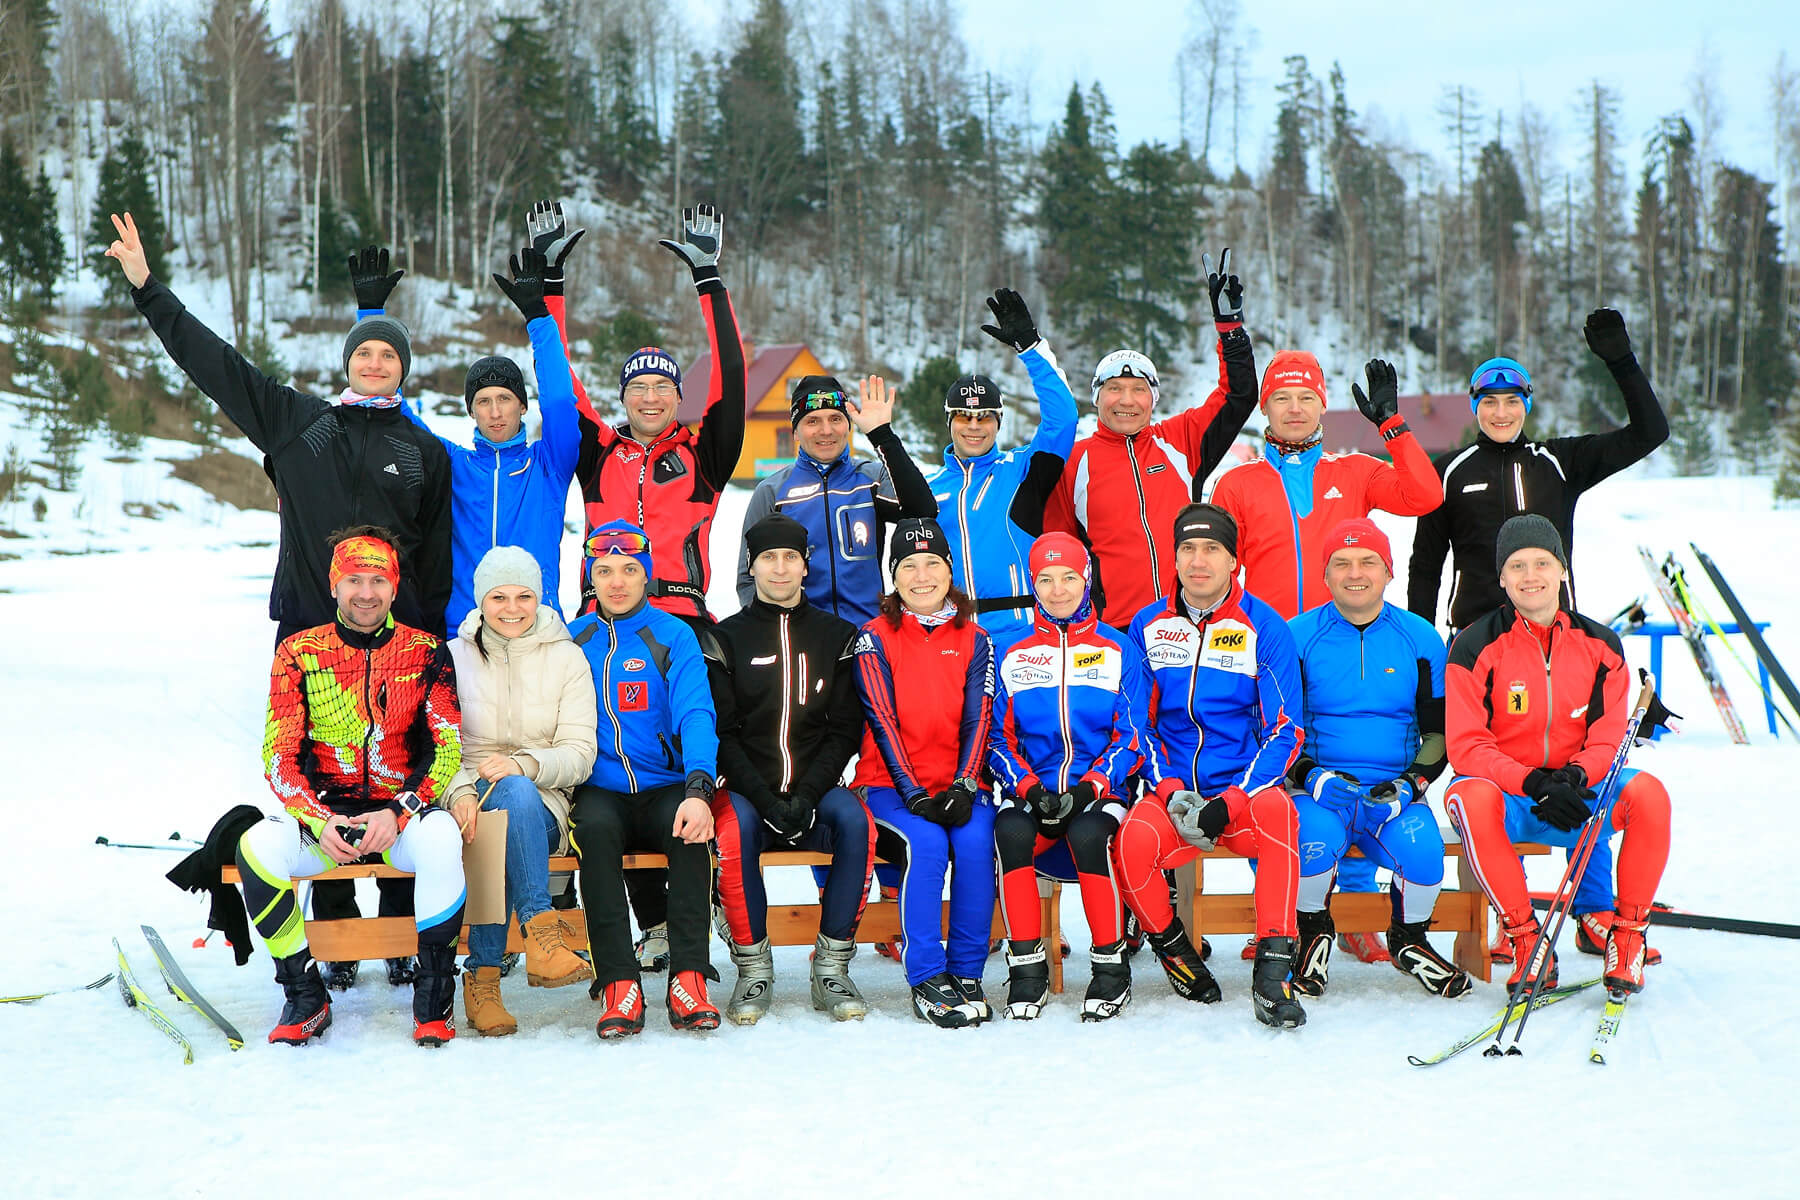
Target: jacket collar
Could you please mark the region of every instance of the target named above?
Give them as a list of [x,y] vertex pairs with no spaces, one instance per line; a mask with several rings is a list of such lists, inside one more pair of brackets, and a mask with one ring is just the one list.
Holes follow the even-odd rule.
[[520,448],[526,446],[526,432],[522,423],[519,432],[511,438],[504,441],[494,441],[488,438],[477,429],[474,435],[474,441],[479,448],[497,452]]
[[803,589],[797,603],[789,608],[762,600],[759,596],[754,596],[750,602],[744,609],[766,619],[773,619],[784,615],[792,617],[799,615],[810,606]]
[[[1204,619],[1209,621],[1231,614],[1247,617],[1242,610],[1241,602],[1244,592],[1240,581],[1234,578],[1226,595]],[[1191,619],[1187,604],[1182,596],[1180,584],[1178,580],[1173,590],[1166,599],[1165,614]]]
[[378,648],[391,640],[397,627],[397,622],[390,611],[383,625],[372,632],[364,632],[353,627],[345,620],[340,612],[335,613],[335,624],[338,633],[347,646],[357,649],[367,650]]

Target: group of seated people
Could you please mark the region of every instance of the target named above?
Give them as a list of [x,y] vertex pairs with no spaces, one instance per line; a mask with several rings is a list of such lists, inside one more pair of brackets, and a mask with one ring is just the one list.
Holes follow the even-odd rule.
[[[1000,901],[1009,1017],[1037,1018],[1051,997],[1038,872],[1077,880],[1092,940],[1083,1021],[1115,1018],[1131,1000],[1130,958],[1142,940],[1180,997],[1213,1004],[1223,992],[1173,908],[1170,872],[1216,846],[1255,860],[1252,1012],[1266,1026],[1295,1029],[1329,981],[1332,887],[1370,891],[1376,867],[1394,874],[1387,957],[1433,994],[1458,997],[1471,983],[1427,938],[1443,870],[1444,843],[1425,790],[1449,768],[1445,807],[1513,948],[1512,989],[1531,986],[1539,928],[1512,840],[1575,844],[1626,728],[1628,675],[1616,635],[1575,612],[1566,542],[1579,492],[1654,448],[1659,410],[1615,311],[1597,309],[1584,332],[1626,395],[1632,426],[1595,437],[1526,442],[1531,379],[1512,359],[1489,359],[1470,378],[1478,443],[1433,467],[1398,412],[1395,368],[1373,359],[1352,395],[1394,458],[1323,453],[1324,376],[1313,355],[1283,350],[1258,380],[1229,251],[1206,265],[1221,377],[1208,401],[1159,421],[1156,366],[1135,350],[1106,355],[1092,377],[1097,430],[1077,441],[1075,396],[1021,296],[1000,288],[982,330],[1015,353],[1039,401],[1034,437],[1001,451],[1001,389],[978,373],[949,387],[944,467],[927,478],[896,437],[886,382],[806,376],[790,389],[796,461],[759,482],[744,518],[735,614],[707,612],[712,518],[743,447],[746,362],[718,265],[721,218],[701,205],[665,247],[691,269],[712,353],[707,405],[696,426],[678,421],[682,371],[660,347],[636,350],[619,370],[620,425],[603,422],[567,361],[563,265],[582,233],[541,203],[500,287],[520,311],[532,342],[543,433],[527,437],[524,372],[501,355],[475,361],[465,382],[474,448],[431,434],[404,400],[411,337],[384,304],[401,275],[375,247],[350,262],[359,316],[344,345],[345,392],[334,403],[270,381],[198,322],[150,272],[128,213],[110,250],[167,351],[260,449],[281,497],[282,545],[270,598],[278,636],[264,749],[267,780],[284,809],[235,841],[244,898],[286,997],[271,1042],[306,1043],[330,1026],[331,1005],[292,883],[373,856],[413,875],[415,1041],[449,1041],[466,895],[462,853],[491,814],[506,812],[504,904],[521,929],[528,985],[589,984],[603,1040],[642,1031],[647,1006],[631,922],[666,939],[667,1016],[678,1030],[754,1023],[771,1008],[775,981],[760,856],[780,848],[824,851],[811,1004],[840,1022],[869,1011],[848,970],[873,879],[897,905],[912,1012],[938,1027],[975,1027],[994,1015],[982,982]],[[1668,793],[1647,773],[1628,774],[1606,812],[1625,837],[1613,904],[1610,858],[1595,854],[1581,929],[1605,951],[1609,988],[1642,987],[1647,916],[1668,850]],[[500,996],[507,924],[470,926],[463,1002],[468,1025],[485,1036],[517,1030]],[[1434,577],[1422,614],[1384,599],[1395,567],[1372,508],[1423,516],[1413,559]],[[565,623],[559,593],[563,508],[572,481],[585,500],[580,615]],[[1205,481],[1256,409],[1268,419],[1263,456],[1227,472],[1204,504]],[[723,1013],[707,996],[715,896],[737,977]],[[551,900],[550,856],[577,856],[581,928]],[[1458,558],[1449,648],[1429,618],[1446,549]],[[667,873],[622,869],[632,852],[664,855]],[[1510,469],[1506,489],[1444,480]],[[1528,511],[1493,522],[1502,499]],[[853,425],[875,457],[852,454]]]

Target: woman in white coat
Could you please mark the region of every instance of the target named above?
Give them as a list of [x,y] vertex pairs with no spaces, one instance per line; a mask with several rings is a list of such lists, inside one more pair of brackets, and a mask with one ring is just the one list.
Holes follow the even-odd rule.
[[[465,841],[473,841],[482,813],[507,812],[506,895],[508,913],[516,913],[525,937],[527,979],[531,986],[562,987],[592,978],[592,968],[567,946],[565,928],[548,900],[548,858],[567,849],[570,795],[591,773],[596,752],[596,695],[589,664],[552,608],[540,604],[541,570],[531,554],[518,546],[498,546],[486,553],[473,574],[478,607],[465,618],[451,647],[461,708],[462,765],[448,792],[446,804],[462,826]],[[507,925],[471,925],[465,977],[465,1014],[477,1033],[488,1036],[514,1033],[518,1027],[501,1002],[499,982]]]

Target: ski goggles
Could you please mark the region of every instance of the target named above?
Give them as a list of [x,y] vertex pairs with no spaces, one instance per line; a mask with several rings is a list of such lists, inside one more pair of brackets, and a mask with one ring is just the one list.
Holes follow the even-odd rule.
[[1092,389],[1097,392],[1102,385],[1109,380],[1122,377],[1143,378],[1153,389],[1159,387],[1156,369],[1148,357],[1138,352],[1127,350],[1119,350],[1106,355],[1097,365],[1092,382]]
[[795,407],[797,412],[802,414],[814,411],[833,409],[840,410],[848,406],[848,398],[844,392],[835,390],[814,391],[798,399]]
[[585,543],[585,552],[588,557],[602,557],[607,555],[648,556],[651,552],[651,544],[648,535],[639,531],[601,529],[590,534]]
[[1470,382],[1470,395],[1472,400],[1489,393],[1508,392],[1516,393],[1523,399],[1529,400],[1532,394],[1532,384],[1529,374],[1522,365],[1509,358],[1494,358],[1482,363],[1472,374]]

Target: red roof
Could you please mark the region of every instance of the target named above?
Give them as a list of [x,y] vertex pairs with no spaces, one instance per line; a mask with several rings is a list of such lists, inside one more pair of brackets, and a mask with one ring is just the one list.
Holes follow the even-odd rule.
[[[1433,455],[1465,445],[1473,438],[1475,424],[1466,393],[1399,396],[1400,411],[1423,448]],[[1380,433],[1353,404],[1334,405],[1324,413],[1324,449],[1329,452],[1360,451],[1387,458]]]
[[[747,366],[746,415],[753,411],[758,403],[785,375],[789,366],[807,347],[803,344],[780,344],[755,347],[755,357]],[[676,418],[685,425],[701,421],[704,416],[712,369],[712,354],[708,351],[702,353],[693,363],[684,368],[682,384],[682,400]]]

